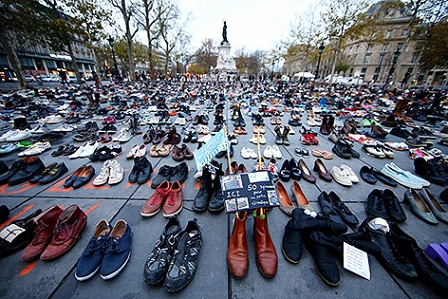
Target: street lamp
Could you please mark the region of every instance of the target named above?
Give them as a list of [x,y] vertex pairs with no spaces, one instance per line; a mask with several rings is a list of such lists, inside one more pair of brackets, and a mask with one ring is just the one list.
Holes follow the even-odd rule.
[[395,70],[395,66],[398,58],[401,52],[400,52],[398,48],[396,48],[398,49],[394,52],[392,64],[388,74],[387,80],[385,85],[389,83],[392,80],[393,74]]
[[117,65],[114,49],[114,40],[110,35],[108,39],[107,39],[112,51],[114,65],[115,71],[115,76],[118,77],[119,77],[119,71]]
[[318,49],[319,51],[318,61],[316,70],[315,75],[315,79],[318,79],[319,68],[320,66],[321,56],[323,52],[325,47],[322,42]]

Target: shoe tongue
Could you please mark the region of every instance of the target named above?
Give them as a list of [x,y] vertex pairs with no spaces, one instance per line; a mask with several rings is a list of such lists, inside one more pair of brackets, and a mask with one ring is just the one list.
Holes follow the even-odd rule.
[[378,217],[379,218],[374,218],[374,219],[368,222],[368,226],[373,230],[380,230],[384,232],[384,233],[388,233],[390,229],[389,230],[389,226],[386,220],[382,218]]

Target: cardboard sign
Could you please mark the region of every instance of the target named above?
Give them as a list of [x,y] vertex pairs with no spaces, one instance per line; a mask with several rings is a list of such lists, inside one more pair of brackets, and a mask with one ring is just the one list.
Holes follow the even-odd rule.
[[275,186],[272,181],[269,171],[256,171],[258,172],[248,173],[232,174],[220,177],[220,180],[222,188],[227,212],[234,212],[244,210],[249,210],[264,207],[275,207],[280,205]]

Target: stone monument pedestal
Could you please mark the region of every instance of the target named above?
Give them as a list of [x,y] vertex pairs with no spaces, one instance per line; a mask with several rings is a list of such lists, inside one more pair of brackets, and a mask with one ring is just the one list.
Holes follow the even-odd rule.
[[236,69],[236,64],[235,60],[230,56],[231,45],[227,42],[222,42],[218,48],[219,51],[217,61],[217,65],[213,70],[214,72],[218,72],[237,73],[238,71],[237,67]]

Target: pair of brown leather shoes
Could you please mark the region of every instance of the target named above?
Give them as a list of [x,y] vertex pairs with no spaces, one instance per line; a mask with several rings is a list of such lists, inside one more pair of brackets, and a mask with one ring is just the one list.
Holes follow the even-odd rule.
[[181,136],[177,133],[175,128],[171,130],[170,130],[167,135],[167,139],[162,142],[165,144],[170,144],[175,145],[179,144],[181,140]]
[[174,161],[180,162],[184,160],[184,159],[189,160],[193,159],[194,157],[194,155],[190,148],[185,144],[181,144],[183,145],[180,147],[176,145],[173,146],[172,151],[172,157]]
[[86,225],[87,221],[87,216],[76,204],[72,204],[64,211],[56,205],[50,207],[34,219],[36,226],[35,230],[36,236],[32,241],[25,249],[21,256],[21,260],[25,262],[29,262],[40,257],[41,260],[49,260],[57,258],[69,250],[75,244]]
[[[254,218],[254,226],[253,230],[256,255],[257,266],[261,274],[267,278],[271,278],[275,276],[278,264],[278,258],[275,247],[270,236],[268,228],[267,219],[264,208],[255,209]],[[248,257],[248,249],[246,231],[246,227],[247,211],[240,211],[236,213],[234,227],[229,243],[227,255],[227,261],[230,273],[234,278],[239,279],[244,278],[247,274],[249,262]]]

